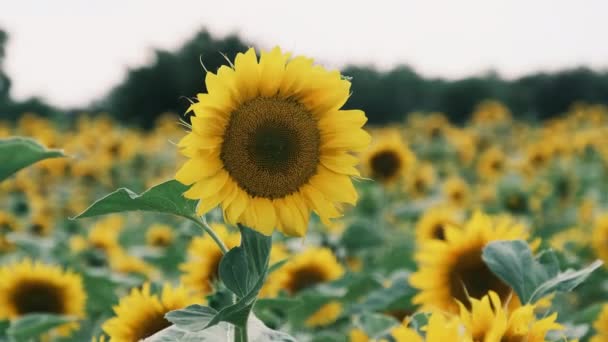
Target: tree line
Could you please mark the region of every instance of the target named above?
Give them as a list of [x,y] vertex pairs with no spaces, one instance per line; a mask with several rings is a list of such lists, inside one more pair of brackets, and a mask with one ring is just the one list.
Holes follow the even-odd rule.
[[[402,65],[387,71],[380,71],[371,66],[352,66],[344,67],[342,73],[352,79],[352,94],[345,107],[365,109],[370,123],[378,125],[403,121],[408,113],[418,111],[441,111],[454,122],[461,123],[466,121],[477,103],[488,98],[502,101],[513,113],[515,117],[531,120],[545,119],[565,112],[576,101],[608,104],[608,72],[581,67],[549,73],[536,73],[512,80],[507,80],[492,72],[457,80],[424,77],[408,66]],[[13,119],[25,112],[35,112],[42,115],[55,115],[84,112],[90,113],[105,112],[112,114],[122,122],[147,128],[151,126],[156,118],[166,112],[184,113],[189,104],[187,97],[206,90],[204,82],[205,70],[214,71],[229,60],[252,45],[233,35],[223,38],[215,38],[205,30],[201,30],[175,51],[155,50],[153,60],[150,64],[130,69],[122,82],[111,89],[107,95],[84,108],[54,108],[35,98],[20,102],[12,100],[10,94],[10,77],[3,72],[2,65],[7,34],[0,30],[0,119]]]

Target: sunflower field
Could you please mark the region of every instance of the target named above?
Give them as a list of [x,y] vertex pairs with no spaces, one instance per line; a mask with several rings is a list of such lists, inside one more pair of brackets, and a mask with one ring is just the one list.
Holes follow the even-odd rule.
[[353,341],[468,341],[473,342],[608,341],[608,269],[601,260],[608,261],[608,106],[580,103],[559,117],[543,122],[517,121],[503,104],[490,100],[479,103],[467,125],[451,124],[443,113],[410,113],[402,123],[384,127],[369,127],[363,110],[342,108],[350,95],[351,79],[314,63],[309,57],[292,56],[277,48],[257,54],[252,48],[205,77],[206,92],[193,96],[187,116],[166,113],[147,131],[121,125],[108,116],[80,116],[67,124],[24,113],[16,123],[0,123],[0,341],[154,341]]

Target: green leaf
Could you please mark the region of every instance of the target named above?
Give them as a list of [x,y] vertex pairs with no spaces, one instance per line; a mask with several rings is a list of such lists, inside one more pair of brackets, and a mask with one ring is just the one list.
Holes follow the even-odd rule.
[[8,336],[17,341],[25,341],[36,338],[54,328],[61,326],[61,325],[75,321],[75,318],[67,316],[44,314],[28,314],[17,320],[13,321],[7,331]]
[[217,310],[209,307],[196,304],[194,304],[183,309],[171,311],[165,314],[165,318],[179,327],[187,331],[195,332],[196,331],[204,330],[213,317],[217,314]]
[[189,325],[192,329],[204,330],[222,322],[227,322],[242,328],[246,323],[268,272],[268,265],[272,238],[240,225],[241,237],[241,245],[230,250],[221,258],[218,275],[226,287],[239,297],[235,303],[223,308],[209,319],[210,310],[198,308],[192,308],[186,312],[179,310],[173,313],[171,317],[191,317],[199,315],[207,323],[195,326]]
[[83,212],[76,216],[75,219],[98,216],[112,213],[116,213],[132,211],[148,211],[171,214],[188,218],[192,218],[196,217],[195,211],[197,202],[183,197],[182,194],[189,188],[175,180],[171,180],[152,187],[139,195],[126,188],[121,188],[98,200]]
[[41,160],[50,158],[65,157],[65,155],[60,150],[51,150],[47,149],[34,140],[28,138],[14,137],[15,138],[0,139],[0,181],[2,181],[18,171]]
[[482,259],[494,274],[507,284],[511,286],[523,303],[533,303],[554,291],[570,291],[581,283],[596,269],[601,266],[602,262],[598,261],[579,271],[568,270],[560,273],[555,255],[551,252],[544,252],[538,258],[534,258],[528,244],[520,239],[512,241],[496,241],[488,244],[483,250]]
[[393,317],[377,313],[369,312],[362,314],[359,318],[359,324],[360,326],[370,338],[379,338],[389,333],[392,328],[400,323]]
[[385,240],[381,230],[377,229],[377,226],[368,220],[358,220],[349,226],[343,234],[341,238],[341,244],[347,249],[353,251],[376,247],[383,245]]

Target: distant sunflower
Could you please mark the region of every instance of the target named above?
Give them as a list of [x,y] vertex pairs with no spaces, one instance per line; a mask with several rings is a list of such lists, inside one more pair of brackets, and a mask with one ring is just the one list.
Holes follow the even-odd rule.
[[322,306],[305,320],[305,325],[309,327],[321,327],[329,325],[335,322],[342,312],[343,309],[341,303],[335,300],[332,300]]
[[130,294],[120,299],[119,305],[114,306],[115,317],[108,320],[102,325],[103,331],[108,335],[110,340],[114,342],[137,342],[149,337],[171,325],[172,324],[163,317],[167,312],[183,308],[189,305],[202,302],[200,298],[195,296],[183,287],[173,287],[168,284],[163,285],[162,294],[151,294],[150,283],[145,283],[141,289],[137,288],[132,289]]
[[499,149],[495,147],[489,149],[482,153],[477,163],[477,172],[480,177],[485,180],[495,180],[505,172],[506,168],[506,158],[504,153]]
[[181,153],[190,159],[176,173],[176,180],[191,187],[183,196],[199,201],[197,213],[202,214],[219,205],[222,207],[226,221],[232,224],[242,223],[268,235],[276,228],[288,235],[301,236],[305,234],[311,212],[316,212],[325,224],[330,224],[330,219],[341,216],[342,203],[355,204],[358,196],[350,177],[360,175],[355,166],[359,160],[350,153],[364,150],[370,142],[370,135],[361,128],[367,120],[362,110],[340,110],[349,97],[350,83],[336,71],[329,72],[306,57],[293,57],[276,48],[269,52],[263,51],[259,63],[253,48],[237,55],[233,67],[221,66],[216,74],[208,72],[206,78],[207,94],[197,94],[198,102],[192,104],[192,130],[178,143]]
[[434,183],[436,179],[435,171],[433,167],[430,163],[423,163],[415,169],[412,175],[407,178],[407,188],[408,192],[411,196],[415,198],[420,197],[427,195]]
[[505,218],[492,218],[477,211],[473,217],[460,228],[448,225],[444,230],[445,240],[428,240],[421,246],[415,257],[418,263],[418,271],[411,276],[410,283],[421,291],[413,299],[414,304],[422,304],[424,308],[444,310],[454,312],[458,310],[457,301],[469,305],[469,297],[478,299],[486,295],[489,290],[495,291],[503,301],[514,295],[511,288],[494,275],[482,260],[481,255],[484,246],[491,241],[500,240],[508,240],[525,239],[529,236],[523,226],[516,224]]
[[591,242],[594,250],[597,256],[606,263],[603,265],[608,265],[608,213],[599,216],[595,221],[592,236]]
[[[26,259],[25,260],[0,267],[0,315],[0,319],[14,319],[32,313],[42,313],[66,315],[83,318],[85,313],[86,294],[84,290],[81,277],[77,274],[70,271],[64,271],[58,266],[48,265]],[[70,323],[58,328],[59,333],[67,333],[76,328],[78,324]]]
[[170,226],[161,224],[154,224],[149,227],[147,231],[146,236],[147,244],[154,247],[167,247],[172,243],[174,238],[173,234],[173,230]]
[[[197,291],[202,294],[207,294],[213,291],[213,285],[218,279],[218,269],[220,261],[222,257],[222,252],[212,238],[208,235],[195,238],[191,241],[187,251],[188,257],[186,261],[179,266],[182,273],[181,281],[186,286]],[[240,245],[240,234],[236,233],[230,233],[224,225],[218,224],[211,224],[214,231],[229,249]]]
[[422,338],[414,329],[408,326],[409,321],[405,320],[403,324],[396,327],[391,330],[391,336],[395,342],[444,342],[449,341],[470,342],[463,339],[462,332],[460,328],[459,321],[443,314],[444,313],[436,312],[430,315],[427,325],[421,329],[425,330],[426,337]]
[[519,307],[513,310],[509,310],[499,296],[494,292],[490,291],[489,294],[484,296],[480,299],[470,298],[470,310],[460,303],[460,319],[464,327],[469,341],[511,341],[544,342],[546,334],[551,330],[561,330],[564,328],[556,322],[557,312],[539,320],[536,317],[534,312],[535,306],[531,305],[527,305]]
[[17,219],[13,215],[9,213],[4,211],[0,211],[0,252],[8,251],[13,248],[12,243],[8,240],[6,234],[17,231],[19,227]]
[[411,168],[415,160],[415,156],[403,142],[398,132],[394,131],[390,131],[380,133],[377,141],[367,150],[363,156],[363,162],[366,173],[373,179],[387,185],[392,184],[401,179]]
[[465,207],[469,200],[470,195],[470,191],[469,186],[465,180],[459,177],[454,176],[447,179],[443,185],[443,191],[449,205],[453,206],[457,208],[461,208]]
[[279,288],[285,290],[290,294],[295,294],[303,290],[317,285],[323,283],[335,280],[343,275],[344,269],[330,250],[326,248],[314,247],[316,248],[310,248],[305,251],[290,258],[281,268],[275,271],[278,275],[267,280],[275,282],[269,286]]
[[603,342],[608,341],[608,304],[604,304],[600,313],[598,317],[594,323],[593,326],[597,334],[591,338],[590,342]]
[[419,218],[416,227],[416,236],[418,243],[422,243],[427,240],[445,240],[445,230],[448,225],[457,227],[459,220],[457,213],[452,209],[448,207],[435,207],[428,210]]

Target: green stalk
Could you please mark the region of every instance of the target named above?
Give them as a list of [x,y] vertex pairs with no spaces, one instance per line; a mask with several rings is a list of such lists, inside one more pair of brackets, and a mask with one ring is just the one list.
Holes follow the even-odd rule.
[[206,220],[207,219],[204,216],[200,217],[191,217],[190,219],[203,229],[207,234],[209,234],[214,241],[220,249],[222,253],[222,254],[226,254],[228,251],[227,247],[225,245],[219,237],[209,225]]

